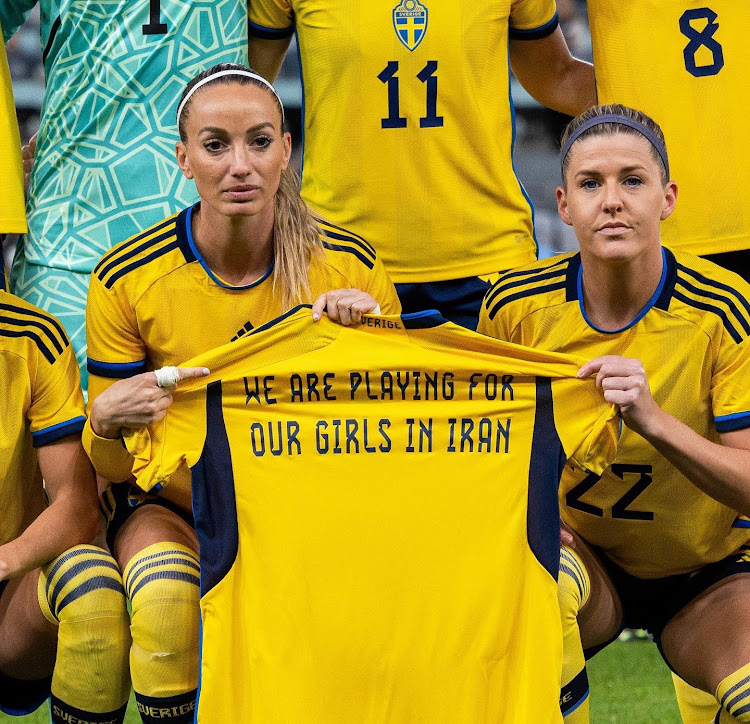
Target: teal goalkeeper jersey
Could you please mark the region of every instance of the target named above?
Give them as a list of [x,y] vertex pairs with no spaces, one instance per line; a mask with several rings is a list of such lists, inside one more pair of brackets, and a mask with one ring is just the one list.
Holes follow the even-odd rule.
[[[41,0],[41,39],[47,84],[27,208],[29,231],[23,242],[27,262],[55,268],[90,273],[103,254],[116,244],[197,200],[194,183],[184,179],[174,159],[174,144],[178,138],[175,120],[176,104],[188,80],[218,62],[247,63],[247,0]],[[21,24],[37,0],[0,0],[0,24],[7,40]]]

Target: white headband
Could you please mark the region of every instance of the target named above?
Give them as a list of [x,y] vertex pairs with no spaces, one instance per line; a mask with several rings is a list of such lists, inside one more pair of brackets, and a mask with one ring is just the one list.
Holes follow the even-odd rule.
[[177,123],[179,127],[179,120],[184,107],[196,90],[205,84],[223,76],[235,75],[247,77],[258,81],[268,88],[276,98],[281,109],[282,121],[282,127],[285,121],[285,116],[283,104],[275,88],[266,79],[259,75],[250,71],[234,69],[230,69],[217,72],[203,79],[194,85],[188,92],[180,104],[176,113]]

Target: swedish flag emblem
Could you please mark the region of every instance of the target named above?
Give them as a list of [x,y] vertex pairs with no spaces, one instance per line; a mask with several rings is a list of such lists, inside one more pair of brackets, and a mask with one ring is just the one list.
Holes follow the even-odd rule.
[[394,28],[399,39],[411,52],[418,46],[424,37],[427,28],[428,18],[428,8],[418,0],[402,0],[393,10],[393,20]]

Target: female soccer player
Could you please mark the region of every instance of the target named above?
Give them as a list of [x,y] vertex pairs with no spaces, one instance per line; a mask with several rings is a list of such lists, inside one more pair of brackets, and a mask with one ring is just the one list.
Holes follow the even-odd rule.
[[449,320],[475,330],[482,298],[489,287],[488,276],[534,261],[537,255],[531,203],[515,172],[512,157],[516,117],[510,92],[510,64],[517,79],[540,103],[573,116],[596,101],[592,66],[571,56],[559,26],[555,0],[374,0],[352,4],[346,0],[253,0],[250,4],[249,62],[272,81],[281,65],[292,34],[297,37],[304,94],[305,136],[302,197],[328,218],[367,237],[382,257],[407,313],[436,308]]
[[96,534],[98,517],[94,473],[83,449],[80,435],[85,418],[77,364],[69,341],[57,319],[6,292],[4,273],[0,273],[0,382],[6,391],[0,411],[0,610],[0,711],[19,716],[35,710],[52,694],[52,722],[123,722],[130,687],[127,656],[130,645],[127,610],[121,576],[114,559],[105,551],[88,543]]
[[584,650],[591,655],[611,641],[624,625],[651,630],[668,665],[690,684],[714,695],[720,704],[716,722],[750,722],[750,530],[744,516],[750,509],[750,286],[736,275],[702,259],[660,246],[660,223],[674,210],[678,187],[670,179],[666,148],[660,128],[645,114],[620,105],[594,107],[572,121],[563,139],[563,185],[557,189],[559,216],[573,227],[581,247],[578,253],[549,259],[503,276],[484,299],[480,330],[515,342],[589,357],[579,376],[595,375],[608,401],[618,404],[624,425],[617,460],[601,477],[564,471],[561,489],[562,520],[573,530],[574,548],[564,546],[561,555],[560,595],[565,637],[565,665],[561,703],[569,722],[587,720]]
[[[177,161],[186,178],[194,179],[201,201],[121,244],[101,259],[91,278],[87,316],[91,407],[84,442],[98,472],[109,481],[126,481],[131,474],[132,460],[123,448],[120,433],[124,428],[137,429],[161,418],[171,399],[172,387],[160,387],[153,370],[178,363],[240,337],[303,302],[313,302],[313,318],[324,312],[345,324],[358,322],[363,313],[377,309],[393,314],[401,311],[394,289],[369,243],[337,227],[312,217],[299,195],[296,178],[287,166],[291,150],[290,135],[284,131],[284,111],[276,92],[264,79],[242,66],[224,63],[201,74],[188,84],[178,107]],[[114,486],[104,498],[114,516],[108,533],[122,570],[132,607],[131,675],[143,722],[162,720],[167,709],[174,722],[192,721],[196,695],[199,603],[197,542],[191,525],[189,481],[164,490],[164,496],[145,496],[126,485]],[[199,369],[183,371],[187,375],[203,374]]]

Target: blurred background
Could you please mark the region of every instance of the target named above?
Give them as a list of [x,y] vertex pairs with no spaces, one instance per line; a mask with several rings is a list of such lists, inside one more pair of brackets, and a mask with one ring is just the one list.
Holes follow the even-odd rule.
[[[536,232],[540,247],[540,257],[575,249],[576,243],[572,231],[559,220],[556,210],[554,193],[559,177],[558,151],[560,137],[569,117],[539,106],[514,79],[512,83],[512,94],[516,110],[517,133],[514,158],[516,170],[534,204]],[[38,5],[32,12],[26,23],[6,45],[21,136],[24,143],[37,130],[45,83],[40,47],[39,10]],[[299,162],[299,151],[302,93],[299,78],[296,44],[293,39],[276,85],[284,103],[290,128],[295,145],[295,161]],[[556,0],[562,28],[572,53],[578,57],[591,61],[592,55],[585,0]]]

